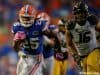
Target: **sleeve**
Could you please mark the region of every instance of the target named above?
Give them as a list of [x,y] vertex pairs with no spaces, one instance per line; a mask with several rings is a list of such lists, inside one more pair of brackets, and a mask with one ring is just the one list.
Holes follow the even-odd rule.
[[67,25],[67,29],[70,30],[74,29],[75,25],[75,22],[73,21],[69,21]]
[[14,26],[13,24],[11,31],[14,35],[15,34],[15,30],[16,31]]
[[98,21],[97,17],[94,15],[90,15],[88,18],[89,23],[94,26],[95,25],[97,25]]
[[19,23],[17,22],[13,24],[12,27],[11,31],[13,34],[17,34],[16,33],[18,30]]
[[44,31],[48,30],[48,26],[50,25],[45,23],[48,21],[42,21],[42,25],[43,25],[42,31]]
[[51,41],[49,37],[44,35],[44,37],[43,35],[45,46],[48,42],[52,42]]

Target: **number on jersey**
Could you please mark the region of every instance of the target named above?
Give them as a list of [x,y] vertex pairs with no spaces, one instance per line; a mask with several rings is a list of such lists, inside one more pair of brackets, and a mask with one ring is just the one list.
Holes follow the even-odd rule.
[[29,40],[30,44],[30,47],[27,40],[25,42],[24,48],[27,48],[32,47],[30,48],[34,50],[37,49],[39,46],[39,39],[37,38],[30,38]]
[[83,31],[85,32],[80,32],[79,35],[79,43],[88,43],[91,39],[90,35],[91,36],[90,34],[92,33],[89,31]]

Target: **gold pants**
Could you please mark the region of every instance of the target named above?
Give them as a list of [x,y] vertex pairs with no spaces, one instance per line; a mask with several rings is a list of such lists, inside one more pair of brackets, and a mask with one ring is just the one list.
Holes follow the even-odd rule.
[[68,60],[67,59],[62,61],[55,59],[54,58],[54,63],[53,74],[51,75],[66,75],[66,73],[68,65]]
[[100,49],[94,49],[88,56],[81,61],[81,65],[83,66],[83,69],[84,73],[83,71],[84,75],[100,75]]

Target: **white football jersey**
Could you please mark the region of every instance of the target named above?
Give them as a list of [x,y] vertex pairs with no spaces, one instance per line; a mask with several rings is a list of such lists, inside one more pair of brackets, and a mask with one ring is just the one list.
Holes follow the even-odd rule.
[[100,33],[98,32],[96,32],[96,35],[97,39],[96,37],[97,41],[97,47],[100,47]]
[[71,33],[73,37],[73,41],[74,41],[77,48],[79,52],[79,53],[81,56],[86,55],[91,52],[95,47],[96,49],[97,44],[96,46],[96,40],[95,29],[94,25],[90,25],[90,24],[87,20],[85,24],[85,25],[82,26],[77,23],[75,25],[74,29],[71,30]]

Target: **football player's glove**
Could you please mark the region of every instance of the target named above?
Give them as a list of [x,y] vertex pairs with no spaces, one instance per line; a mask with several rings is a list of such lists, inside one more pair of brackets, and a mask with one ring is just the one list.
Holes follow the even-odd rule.
[[26,34],[24,32],[20,31],[19,31],[15,34],[14,39],[14,41],[20,40],[24,40],[26,38]]
[[14,42],[13,43],[13,47],[16,52],[20,51],[23,46],[23,44],[25,40],[24,40],[26,37],[25,33],[21,31],[18,31],[15,35],[13,40]]

